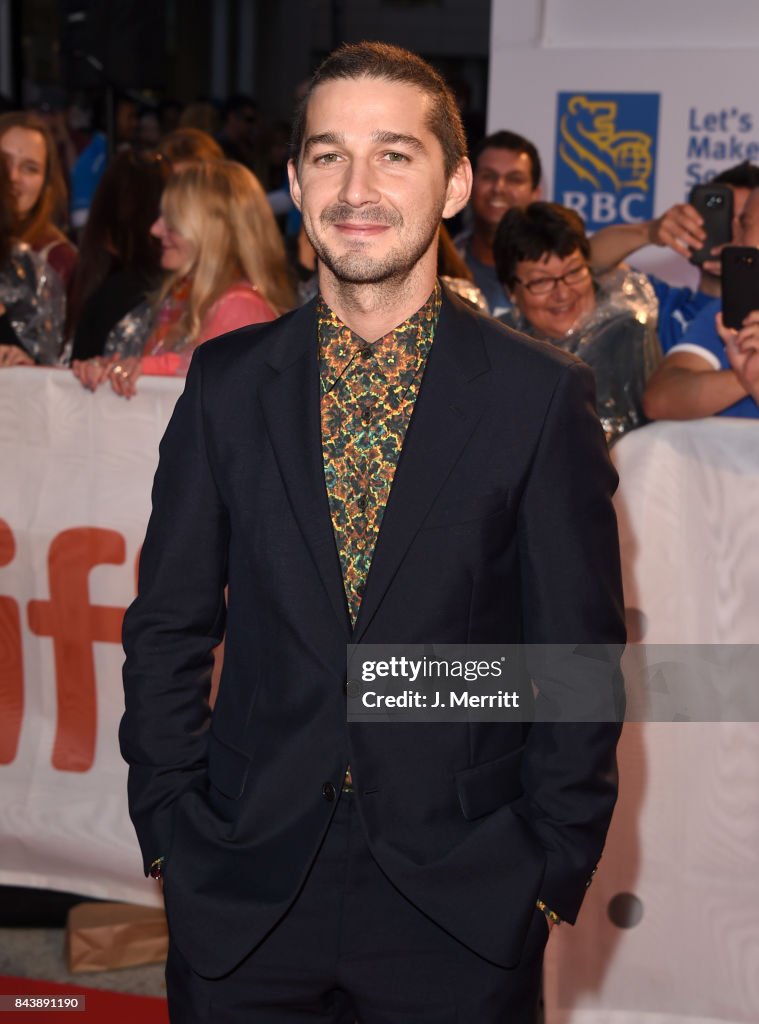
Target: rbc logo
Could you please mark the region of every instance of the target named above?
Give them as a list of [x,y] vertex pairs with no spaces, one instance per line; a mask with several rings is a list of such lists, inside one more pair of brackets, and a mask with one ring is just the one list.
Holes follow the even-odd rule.
[[583,217],[590,232],[614,223],[639,222],[653,218],[653,207],[659,104],[659,95],[654,93],[558,93],[557,130],[554,187],[556,201],[577,211]]

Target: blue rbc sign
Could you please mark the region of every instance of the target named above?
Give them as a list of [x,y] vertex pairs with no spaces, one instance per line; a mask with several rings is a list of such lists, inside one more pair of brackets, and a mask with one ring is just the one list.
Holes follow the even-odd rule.
[[556,201],[577,211],[583,217],[590,232],[613,223],[641,222],[653,217],[654,192],[659,106],[659,93],[576,93],[558,93],[554,194]]

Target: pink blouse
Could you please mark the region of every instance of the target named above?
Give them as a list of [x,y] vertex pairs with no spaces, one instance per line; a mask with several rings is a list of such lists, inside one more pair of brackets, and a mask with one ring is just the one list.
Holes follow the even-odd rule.
[[212,339],[241,327],[273,320],[277,315],[263,297],[247,282],[238,282],[227,289],[211,307],[202,322],[197,341],[178,352],[171,351],[143,356],[140,364],[142,373],[150,375],[186,375],[194,348]]

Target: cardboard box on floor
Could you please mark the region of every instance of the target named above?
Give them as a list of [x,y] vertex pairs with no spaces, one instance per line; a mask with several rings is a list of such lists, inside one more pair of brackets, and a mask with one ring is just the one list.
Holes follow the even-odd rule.
[[66,950],[69,972],[75,973],[107,970],[162,962],[166,959],[168,947],[168,929],[163,909],[120,903],[80,903],[69,910],[66,933]]

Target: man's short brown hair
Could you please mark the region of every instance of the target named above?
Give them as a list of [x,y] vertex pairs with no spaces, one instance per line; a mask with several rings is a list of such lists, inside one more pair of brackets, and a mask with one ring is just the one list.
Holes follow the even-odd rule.
[[382,79],[416,86],[433,99],[427,125],[440,143],[443,150],[446,179],[449,179],[460,162],[467,154],[466,138],[459,110],[452,92],[442,76],[429,64],[416,54],[397,46],[378,42],[362,42],[355,44],[344,44],[329,55],[314,73],[306,93],[295,111],[291,140],[292,159],[298,164],[303,144],[308,103],[315,89],[323,83],[340,79]]

